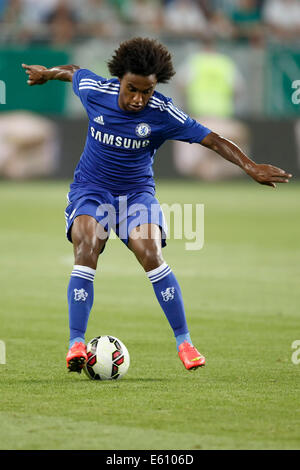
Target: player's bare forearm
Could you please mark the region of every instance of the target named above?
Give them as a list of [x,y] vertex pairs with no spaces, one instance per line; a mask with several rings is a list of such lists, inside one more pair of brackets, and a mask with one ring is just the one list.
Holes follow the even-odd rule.
[[202,141],[201,144],[206,147],[214,151],[227,160],[237,165],[241,168],[258,183],[274,187],[276,187],[276,183],[287,183],[292,176],[292,175],[281,169],[269,164],[258,164],[245,155],[241,149],[236,144],[225,138],[211,131]]
[[49,69],[47,69],[46,73],[49,81],[50,80],[55,80],[68,81],[72,82],[73,74],[74,76],[75,71],[79,69],[80,67],[72,64],[72,65],[57,66]]
[[80,67],[76,65],[70,65],[56,66],[48,69],[41,65],[33,65],[21,64],[28,76],[27,84],[31,86],[34,85],[40,85],[45,83],[50,80],[54,80],[67,81],[72,82],[73,75]]

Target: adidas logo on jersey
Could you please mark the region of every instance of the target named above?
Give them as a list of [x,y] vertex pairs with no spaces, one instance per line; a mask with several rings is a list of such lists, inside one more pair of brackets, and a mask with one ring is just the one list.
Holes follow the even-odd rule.
[[102,115],[99,116],[95,118],[94,117],[94,122],[98,123],[99,124],[104,125],[104,120]]

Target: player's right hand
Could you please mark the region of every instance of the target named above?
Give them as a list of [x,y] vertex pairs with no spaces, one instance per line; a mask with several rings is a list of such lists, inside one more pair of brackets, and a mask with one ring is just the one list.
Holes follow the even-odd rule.
[[47,78],[43,72],[48,69],[47,68],[43,66],[39,65],[32,65],[22,64],[22,66],[25,70],[26,74],[28,75],[28,79],[27,81],[28,85],[32,86],[33,85],[41,85],[47,82]]

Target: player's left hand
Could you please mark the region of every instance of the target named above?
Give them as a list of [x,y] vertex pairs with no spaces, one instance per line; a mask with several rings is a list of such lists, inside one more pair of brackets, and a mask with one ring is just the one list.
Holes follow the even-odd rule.
[[270,186],[275,188],[277,183],[288,183],[293,174],[288,173],[284,170],[269,164],[254,164],[247,172],[254,180],[261,184]]

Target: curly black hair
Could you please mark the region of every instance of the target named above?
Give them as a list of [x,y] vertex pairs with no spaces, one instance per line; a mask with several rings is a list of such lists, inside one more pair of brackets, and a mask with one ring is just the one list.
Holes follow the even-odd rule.
[[137,75],[146,76],[154,74],[156,77],[158,83],[166,83],[175,75],[175,71],[173,67],[171,55],[167,48],[156,40],[147,38],[135,37],[135,38],[122,42],[114,52],[113,57],[107,62],[110,74],[121,79],[125,74],[129,72]]

